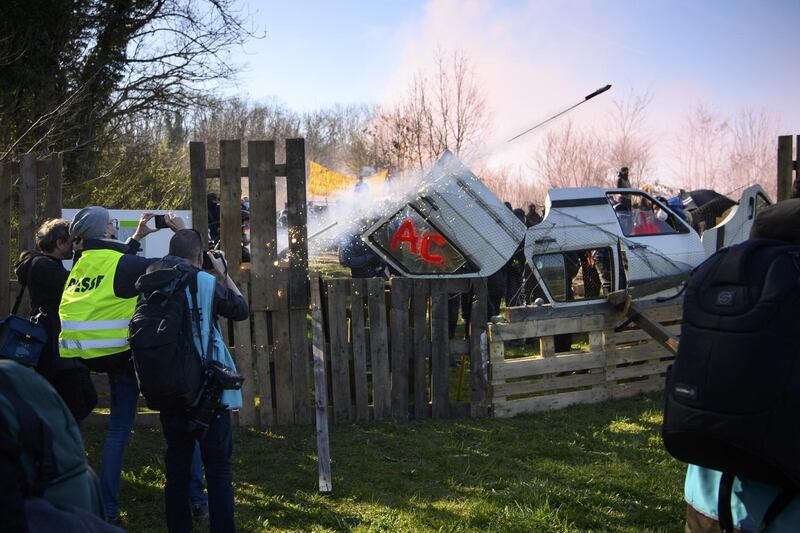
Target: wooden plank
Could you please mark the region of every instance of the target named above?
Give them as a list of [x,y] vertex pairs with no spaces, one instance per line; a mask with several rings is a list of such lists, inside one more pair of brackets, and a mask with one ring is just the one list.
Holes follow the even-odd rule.
[[656,320],[652,319],[647,313],[637,306],[635,302],[631,302],[627,307],[628,309],[627,316],[635,322],[641,329],[645,331],[657,342],[675,355],[678,349],[678,339],[672,335],[669,331]]
[[666,379],[662,376],[656,375],[643,380],[618,384],[611,383],[607,384],[608,393],[610,398],[623,398],[635,396],[641,394],[660,391],[664,389]]
[[546,336],[540,338],[540,353],[543,358],[555,357],[555,344],[553,336]]
[[[253,336],[254,350],[253,354],[258,375],[259,411],[260,428],[264,429],[271,426],[275,423],[275,415],[273,404],[272,372],[270,362],[269,327],[267,313],[263,311],[254,311],[253,316]],[[251,290],[251,301],[253,296]]]
[[391,333],[391,390],[392,418],[399,420],[407,420],[409,415],[409,367],[410,363],[409,350],[410,345],[409,338],[409,301],[411,282],[408,278],[396,277],[391,280],[391,317],[390,321]]
[[659,359],[669,357],[675,357],[670,352],[657,343],[652,341],[646,344],[627,347],[617,347],[613,350],[606,353],[606,363],[608,367],[655,359]]
[[498,324],[497,332],[505,341],[579,332],[594,331],[605,329],[607,322],[607,314],[593,313],[574,317],[555,318],[542,320],[530,319],[523,322],[504,324]]
[[487,334],[489,345],[489,355],[490,363],[496,363],[494,364],[502,363],[505,359],[504,344],[503,339],[498,336],[494,333],[497,325],[489,323],[487,326]]
[[428,360],[430,352],[430,346],[429,327],[427,315],[429,294],[429,282],[425,280],[413,280],[413,335],[414,357],[414,412],[417,419],[430,417]]
[[577,404],[597,403],[608,399],[609,395],[605,389],[601,388],[597,388],[583,391],[576,391],[516,400],[498,402],[493,405],[494,416],[500,418],[512,417],[519,414],[555,410]]
[[[652,340],[652,337],[646,332],[638,328],[634,329],[628,329],[618,332],[608,333],[616,345],[635,342],[648,341]],[[663,327],[672,335],[677,337],[680,333],[681,328],[681,324],[676,324]]]
[[368,306],[370,329],[370,352],[372,368],[373,410],[375,420],[381,420],[389,418],[391,414],[391,403],[388,340],[384,290],[384,280],[380,278],[371,278],[367,280],[368,292]]
[[309,295],[307,233],[306,178],[306,167],[304,139],[286,139],[286,167],[288,228],[290,281],[289,285],[290,295],[289,301],[292,308],[301,309],[308,309]]
[[588,352],[589,353],[577,353],[561,355],[545,358],[524,358],[505,361],[503,365],[494,369],[493,380],[499,380],[529,377],[554,373],[603,368],[605,361],[605,354]]
[[604,372],[596,370],[588,374],[578,374],[533,380],[521,381],[506,383],[494,383],[493,388],[494,398],[499,401],[504,400],[507,396],[539,393],[544,392],[556,392],[560,390],[592,386],[606,385],[606,381]]
[[352,420],[354,411],[351,401],[349,354],[347,336],[346,296],[349,291],[349,280],[345,279],[327,280],[328,302],[328,322],[330,334],[331,378],[334,420],[338,422]]
[[307,311],[303,309],[290,309],[290,336],[292,360],[292,374],[294,413],[294,423],[298,425],[311,424],[311,413],[309,399],[309,378],[308,365],[309,357]]
[[276,292],[278,300],[278,311],[271,312],[273,334],[272,357],[274,364],[276,407],[276,420],[279,425],[293,424],[293,410],[294,406],[292,378],[292,359],[290,345],[290,335],[288,297],[286,289],[288,282],[288,272],[281,268],[278,272],[278,288]]
[[367,421],[369,417],[368,383],[367,378],[365,326],[364,311],[364,297],[367,292],[365,281],[361,279],[352,279],[351,284],[351,340],[353,355],[353,367],[356,419],[360,421]]
[[37,163],[35,154],[25,154],[20,156],[19,201],[19,207],[18,218],[19,222],[18,251],[35,250],[35,245],[37,198]]
[[606,369],[606,377],[607,381],[612,381],[650,376],[654,374],[662,374],[666,372],[667,368],[674,362],[673,360],[661,361],[653,361],[655,362],[634,365],[621,367],[610,367]]
[[311,280],[310,309],[312,320],[313,369],[314,377],[315,411],[318,469],[318,480],[319,492],[325,494],[332,492],[332,483],[328,425],[327,402],[327,387],[325,355],[325,337],[321,297],[320,280],[318,275],[314,275]]
[[47,160],[47,189],[43,214],[43,219],[52,219],[61,218],[62,214],[62,192],[63,186],[62,157],[60,153],[53,153]]
[[457,279],[444,279],[439,281],[438,283],[444,283],[446,286],[446,290],[448,294],[453,294],[469,292],[471,288],[471,279]]
[[[245,378],[242,387],[243,404],[239,416],[239,423],[244,426],[251,427],[256,426],[256,408],[255,403],[256,389],[255,376],[253,370],[252,345],[251,338],[251,325],[249,319],[242,321],[233,322],[235,349],[235,359],[238,372]],[[249,301],[249,285],[244,282],[239,284],[239,288],[246,301]]]
[[487,314],[487,288],[486,279],[476,279],[472,283],[473,302],[471,303],[469,349],[470,365],[470,384],[471,388],[470,407],[470,415],[475,418],[488,415],[488,405],[487,401],[488,389],[488,355],[486,351],[486,323],[485,318]]
[[445,284],[435,283],[431,285],[431,381],[432,415],[435,418],[449,417],[449,393],[448,374],[450,357],[448,339],[448,295]]
[[238,283],[241,277],[241,222],[241,144],[239,140],[221,140],[220,145],[220,194],[221,228],[220,234],[221,248],[225,253],[229,275]]
[[629,298],[634,300],[658,293],[680,285],[680,284],[689,279],[691,272],[684,272],[674,275],[662,277],[652,281],[623,290],[613,292],[607,296],[607,300],[614,305],[622,305]]
[[275,188],[275,141],[248,141],[250,215],[251,219],[251,273],[252,285],[251,289],[253,306],[251,310],[273,310],[277,308],[275,291],[273,289],[276,273],[277,247],[277,222]]
[[208,249],[208,220],[207,197],[206,162],[206,151],[205,142],[189,142],[190,172],[192,203],[191,207],[192,211],[192,224],[194,229],[198,230],[202,238],[204,248]]
[[0,163],[0,316],[5,316],[10,313],[12,302],[9,280],[11,273],[11,230],[12,208],[12,184],[11,165],[7,163]]
[[793,137],[790,135],[783,135],[778,137],[777,172],[777,202],[791,198],[791,192],[793,168]]

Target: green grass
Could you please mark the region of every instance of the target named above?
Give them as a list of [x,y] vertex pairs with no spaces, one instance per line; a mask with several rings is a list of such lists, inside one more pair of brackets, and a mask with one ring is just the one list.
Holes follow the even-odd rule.
[[[508,419],[449,420],[333,426],[330,434],[334,495],[318,496],[314,428],[282,428],[268,432],[238,429],[234,436],[236,508],[236,520],[242,531],[535,531],[552,532],[615,531],[681,531],[685,505],[682,497],[683,467],[663,451],[658,433],[661,416],[660,394]],[[136,429],[128,449],[120,497],[126,529],[137,532],[163,531],[163,443],[158,429]],[[86,429],[86,444],[91,464],[97,468],[104,434],[100,428]]]

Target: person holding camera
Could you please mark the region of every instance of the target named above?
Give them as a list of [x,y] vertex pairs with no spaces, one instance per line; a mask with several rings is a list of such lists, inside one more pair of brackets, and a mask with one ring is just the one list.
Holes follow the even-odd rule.
[[[104,207],[92,206],[80,210],[70,223],[68,232],[74,251],[74,265],[67,278],[58,308],[61,324],[59,339],[60,358],[77,359],[92,371],[108,373],[110,394],[110,416],[103,450],[100,474],[100,484],[106,517],[110,523],[120,524],[120,513],[118,495],[123,459],[136,414],[139,390],[131,359],[128,337],[128,323],[133,315],[138,293],[135,282],[157,258],[146,258],[136,255],[141,246],[140,241],[148,235],[159,230],[146,225],[155,215],[147,212],[141,216],[135,234],[124,243],[113,238],[116,232],[116,222]],[[192,499],[202,509],[206,508],[198,450]],[[165,214],[164,219],[166,226],[176,232],[185,226],[180,217]]]
[[[241,379],[236,373],[235,364],[217,325],[217,317],[222,316],[238,321],[249,319],[248,305],[228,273],[223,253],[217,251],[205,252],[199,232],[182,228],[170,240],[169,253],[159,264],[154,264],[148,271],[179,266],[195,269],[197,278],[196,299],[200,319],[192,324],[193,343],[198,354],[207,354],[205,384],[197,405],[191,409],[161,410],[160,418],[167,447],[165,458],[166,479],[165,494],[167,527],[170,532],[185,532],[191,530],[192,518],[188,502],[192,453],[198,441],[205,470],[209,503],[209,516],[211,531],[221,533],[235,531],[234,516],[234,497],[232,483],[232,439],[230,410],[242,407]],[[211,273],[200,271],[205,262],[225,281],[220,282]],[[190,312],[194,313],[192,298],[187,298]]]

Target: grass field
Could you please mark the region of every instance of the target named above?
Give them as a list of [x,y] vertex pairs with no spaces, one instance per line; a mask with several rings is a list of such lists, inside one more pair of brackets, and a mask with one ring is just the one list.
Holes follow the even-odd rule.
[[[237,523],[241,531],[535,531],[552,532],[615,531],[681,531],[684,506],[682,495],[683,467],[663,451],[658,431],[661,418],[660,394],[508,419],[431,421],[333,426],[331,444],[334,495],[325,497],[317,495],[314,428],[284,428],[266,432],[239,429],[234,436]],[[133,532],[163,531],[163,442],[158,429],[136,429],[127,453],[120,497],[125,528]],[[104,434],[100,427],[86,429],[86,444],[91,464],[97,468]]]

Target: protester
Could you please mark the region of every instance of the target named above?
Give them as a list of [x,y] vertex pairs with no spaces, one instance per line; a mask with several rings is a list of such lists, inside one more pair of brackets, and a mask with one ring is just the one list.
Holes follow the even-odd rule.
[[537,211],[536,204],[532,203],[528,205],[528,211],[525,217],[525,222],[527,227],[531,227],[541,223],[542,217]]
[[[101,492],[107,517],[111,523],[120,523],[118,493],[123,458],[135,417],[139,392],[128,343],[128,323],[133,314],[138,294],[134,284],[152,262],[157,260],[137,256],[141,239],[158,230],[147,227],[147,222],[156,215],[148,213],[142,214],[134,236],[125,243],[107,238],[114,233],[114,222],[105,208],[95,206],[82,209],[74,217],[69,227],[75,253],[75,263],[67,278],[59,308],[61,331],[59,338],[60,357],[70,359],[79,358],[91,371],[108,373],[110,393],[110,413],[100,472]],[[198,451],[195,473],[196,483],[192,501],[198,505],[198,516],[204,515],[205,497],[203,493]],[[184,228],[183,220],[167,214],[164,221],[174,231]]]
[[88,369],[77,359],[59,359],[58,337],[61,329],[58,312],[64,286],[68,277],[68,271],[63,267],[62,260],[72,258],[72,240],[69,234],[69,221],[61,219],[51,219],[42,224],[35,235],[37,251],[24,251],[15,269],[18,280],[26,287],[30,296],[31,314],[45,330],[47,334],[47,340],[41,352],[36,370],[53,385],[69,409],[76,421],[80,422],[92,411],[97,401],[96,392],[90,378]]
[[220,227],[221,213],[219,197],[217,193],[213,192],[209,192],[207,195],[207,210],[209,239],[209,243],[212,245],[217,243],[220,239]]
[[[215,410],[206,434],[200,439],[189,427],[191,416],[184,410],[173,412],[161,411],[160,417],[167,448],[165,456],[166,481],[165,492],[167,526],[170,533],[191,531],[192,517],[188,503],[193,451],[199,442],[209,493],[209,516],[211,531],[221,533],[234,531],[234,497],[232,483],[232,442],[230,410],[242,407],[242,398],[240,390],[225,390],[221,404]],[[149,268],[148,272],[179,265],[192,268],[197,274],[197,304],[200,310],[200,330],[192,323],[195,347],[199,353],[204,353],[206,345],[211,347],[209,358],[235,371],[235,365],[216,325],[218,315],[239,321],[248,319],[249,313],[247,303],[232,279],[228,276],[224,259],[213,254],[207,254],[215,270],[226,281],[219,283],[211,274],[199,271],[203,263],[204,251],[199,233],[188,228],[176,232],[170,242],[169,255]]]
[[362,239],[360,226],[342,232],[340,239],[338,253],[340,265],[350,268],[352,278],[385,277],[386,266],[384,262]]
[[250,214],[248,210],[241,209],[241,235],[242,257],[242,263],[247,263],[251,262],[250,241]]
[[[731,519],[736,531],[743,530],[756,530],[769,514],[771,506],[785,496],[792,497],[779,503],[785,505],[765,530],[770,533],[796,532],[800,522],[800,497],[793,493],[786,493],[779,487],[736,476],[732,482],[731,501]],[[723,474],[718,471],[690,464],[687,470],[684,488],[687,506],[685,533],[707,533],[720,531],[718,504]],[[765,208],[758,213],[751,229],[750,239],[767,239],[785,242],[789,244],[800,244],[800,199],[790,199]]]

